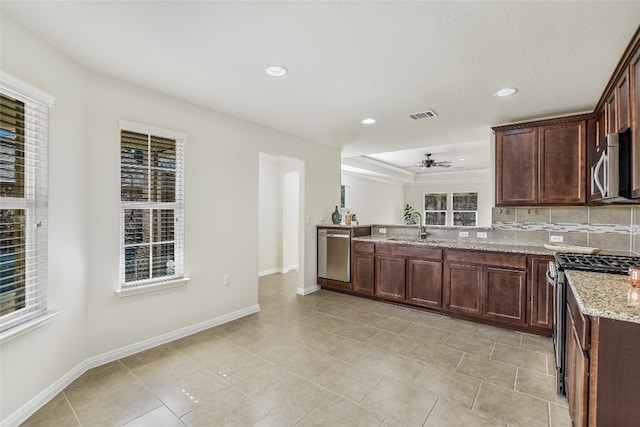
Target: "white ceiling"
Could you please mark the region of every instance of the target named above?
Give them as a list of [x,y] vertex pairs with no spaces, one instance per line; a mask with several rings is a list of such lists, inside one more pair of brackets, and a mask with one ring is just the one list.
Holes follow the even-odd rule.
[[[441,160],[465,159],[465,169],[482,157],[487,161],[490,126],[525,119],[592,110],[640,21],[640,3],[633,1],[383,2],[289,1],[285,2],[195,1],[85,1],[0,1],[0,9],[88,69],[317,142],[342,148],[344,158],[371,154],[370,158],[399,166],[421,160],[428,151]],[[273,64],[285,65],[291,72],[283,78],[268,77],[263,70]],[[505,99],[492,96],[497,89],[512,86],[519,88],[517,95]],[[413,121],[408,114],[429,109],[435,110],[439,117]],[[378,119],[375,125],[364,126],[359,121],[368,116]],[[480,151],[480,155],[460,154],[470,152]],[[396,151],[384,157],[376,154]]]

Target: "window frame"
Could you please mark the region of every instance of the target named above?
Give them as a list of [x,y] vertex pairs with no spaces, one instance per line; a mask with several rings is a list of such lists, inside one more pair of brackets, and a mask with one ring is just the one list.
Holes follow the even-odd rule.
[[24,210],[24,276],[24,306],[0,317],[0,343],[4,343],[47,322],[61,311],[49,310],[46,296],[48,285],[48,207],[49,121],[50,110],[53,105],[54,97],[5,71],[0,69],[0,93],[23,104],[23,139],[21,147],[24,151],[22,165],[22,184],[21,196],[0,196],[3,210]]
[[[478,212],[477,205],[479,201],[479,191],[453,191],[451,192],[427,192],[423,193],[423,224],[430,227],[453,227],[478,228]],[[471,195],[475,193],[476,201],[476,210],[454,209],[454,197],[462,195]],[[428,196],[440,196],[442,195],[446,197],[446,209],[426,209],[427,199]],[[474,213],[475,219],[475,225],[456,225],[455,213]],[[427,224],[427,217],[429,213],[445,213],[445,224]]]
[[[120,172],[118,176],[120,184],[120,220],[119,231],[120,235],[119,256],[120,265],[119,284],[116,294],[120,296],[127,296],[184,285],[189,280],[184,274],[184,148],[187,138],[187,134],[144,124],[119,120],[119,145]],[[146,135],[149,140],[154,137],[176,141],[175,180],[175,198],[174,202],[152,201],[131,201],[123,200],[122,195],[123,184],[122,175],[122,151],[123,131]],[[170,210],[174,211],[173,246],[175,271],[173,275],[166,275],[153,277],[153,265],[152,256],[150,256],[149,279],[126,281],[126,250],[133,245],[125,243],[125,211],[134,209],[148,210],[151,219],[155,210]],[[136,245],[137,246],[148,246],[151,253],[154,241],[149,236],[149,242]],[[148,192],[151,187],[151,180],[149,177],[145,185]],[[150,171],[152,167],[150,158],[146,169]],[[168,241],[155,242],[158,243],[167,243]]]

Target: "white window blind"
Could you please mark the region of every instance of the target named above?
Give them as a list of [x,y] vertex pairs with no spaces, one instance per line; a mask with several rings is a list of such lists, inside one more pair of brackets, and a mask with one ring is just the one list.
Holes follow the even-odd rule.
[[54,100],[50,96],[3,72],[0,81],[0,333],[37,318],[47,313],[46,289],[47,285],[48,182],[48,110]]
[[186,135],[153,127],[120,121],[121,205],[121,264],[120,289],[127,289],[150,286],[184,278],[184,186],[183,182],[184,166],[184,145]]

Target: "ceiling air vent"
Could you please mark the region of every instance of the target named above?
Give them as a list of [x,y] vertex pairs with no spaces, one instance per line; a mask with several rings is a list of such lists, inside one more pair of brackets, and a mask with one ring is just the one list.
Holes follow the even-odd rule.
[[430,118],[437,117],[438,115],[435,111],[431,110],[427,110],[425,111],[409,114],[409,117],[413,119],[414,120]]

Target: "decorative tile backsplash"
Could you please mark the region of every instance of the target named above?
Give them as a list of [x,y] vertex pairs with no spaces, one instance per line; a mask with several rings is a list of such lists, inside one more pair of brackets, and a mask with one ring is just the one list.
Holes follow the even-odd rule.
[[[551,236],[563,236],[563,244],[597,247],[612,251],[634,252],[640,255],[640,206],[600,206],[596,207],[542,207],[492,208],[492,228],[460,227],[427,227],[428,237],[436,239],[453,239],[469,241],[526,245],[543,245],[550,242]],[[373,228],[373,234],[377,234],[380,227],[387,227],[387,235],[412,236],[418,233],[416,226],[406,226],[380,225]],[[478,238],[477,232],[486,232],[487,238]],[[459,232],[467,232],[468,237],[461,237]]]
[[563,236],[565,244],[598,247],[609,250],[628,251],[636,252],[640,251],[640,223],[638,222],[640,207],[634,206],[600,206],[596,207],[560,207],[542,208],[538,207],[522,208],[493,208],[492,217],[492,230],[514,231],[516,242],[526,240],[519,235],[526,233],[527,237],[539,241],[549,238],[545,243],[549,243],[551,235]]

